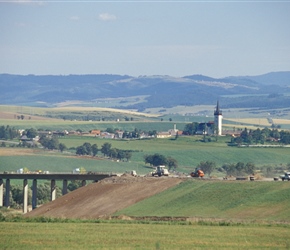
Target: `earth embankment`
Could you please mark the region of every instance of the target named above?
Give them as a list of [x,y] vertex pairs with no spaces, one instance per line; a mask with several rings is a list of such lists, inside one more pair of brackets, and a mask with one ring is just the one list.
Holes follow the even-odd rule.
[[113,177],[105,179],[99,182],[90,184],[65,195],[49,203],[43,205],[25,215],[27,217],[31,217],[40,216],[56,218],[68,218],[91,219],[105,218],[122,209],[132,205],[144,199],[161,192],[182,182],[182,179],[178,178],[159,177],[142,177],[122,176],[120,177]]

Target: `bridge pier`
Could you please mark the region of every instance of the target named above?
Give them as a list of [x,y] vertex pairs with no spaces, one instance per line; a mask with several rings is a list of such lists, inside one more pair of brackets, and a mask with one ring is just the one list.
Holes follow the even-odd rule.
[[67,184],[68,182],[65,178],[63,181],[62,195],[64,195],[68,193],[67,188]]
[[33,209],[37,208],[37,179],[33,179],[32,192],[32,209]]
[[53,178],[51,181],[51,201],[54,201],[56,198],[56,182]]
[[28,212],[28,183],[27,179],[24,179],[23,182],[23,212],[24,214]]
[[0,207],[4,206],[3,205],[3,195],[4,197],[3,189],[4,191],[3,183],[3,179],[0,179]]
[[86,186],[86,180],[82,180],[82,187]]
[[5,184],[6,192],[5,201],[5,205],[8,209],[10,206],[10,179],[6,179],[6,186]]

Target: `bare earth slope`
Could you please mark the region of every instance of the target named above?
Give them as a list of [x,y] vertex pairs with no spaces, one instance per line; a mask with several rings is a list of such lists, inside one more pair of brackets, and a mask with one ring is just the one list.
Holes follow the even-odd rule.
[[147,177],[142,177],[122,176],[120,177],[113,177],[105,179],[97,183],[93,183],[69,193],[26,214],[26,217],[31,217],[40,216],[60,218],[69,218],[92,219],[103,218],[109,216],[117,211],[127,207],[142,200],[165,190],[180,183],[182,180],[178,178],[169,178],[163,177],[159,178]]

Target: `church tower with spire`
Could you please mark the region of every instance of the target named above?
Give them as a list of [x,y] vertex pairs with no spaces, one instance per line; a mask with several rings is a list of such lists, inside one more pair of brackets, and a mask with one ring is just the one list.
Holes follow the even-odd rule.
[[219,101],[217,101],[217,105],[215,110],[214,113],[214,123],[216,132],[214,132],[218,135],[222,135],[222,120],[223,116],[222,115],[222,111],[220,109],[219,105]]

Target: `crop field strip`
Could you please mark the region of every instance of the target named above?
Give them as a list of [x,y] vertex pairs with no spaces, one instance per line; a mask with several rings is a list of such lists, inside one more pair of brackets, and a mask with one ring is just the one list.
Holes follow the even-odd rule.
[[282,226],[268,225],[237,225],[225,224],[225,226],[211,225],[199,225],[195,223],[189,223],[181,225],[177,223],[159,223],[146,221],[142,223],[126,222],[113,222],[84,223],[80,222],[53,223],[17,222],[0,222],[2,229],[0,232],[1,249],[109,249],[196,249],[200,248],[213,249],[223,249],[227,248],[232,249],[284,249],[289,248],[290,244],[289,235],[289,225]]

